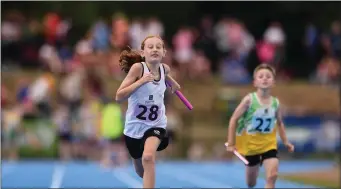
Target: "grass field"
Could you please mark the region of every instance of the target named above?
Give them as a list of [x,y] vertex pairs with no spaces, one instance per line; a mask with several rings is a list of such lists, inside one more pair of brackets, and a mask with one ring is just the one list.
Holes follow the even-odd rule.
[[320,170],[308,171],[310,172],[291,173],[285,174],[280,176],[280,178],[299,183],[318,186],[326,188],[340,188],[340,170],[338,166],[334,168]]

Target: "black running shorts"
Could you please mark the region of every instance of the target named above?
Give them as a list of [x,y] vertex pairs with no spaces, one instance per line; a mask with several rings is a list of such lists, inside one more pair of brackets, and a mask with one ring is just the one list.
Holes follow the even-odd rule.
[[272,149],[272,150],[267,151],[261,154],[246,156],[245,157],[249,162],[248,166],[254,166],[260,164],[262,165],[262,163],[265,159],[274,158],[279,158],[277,157],[278,151],[276,149]]
[[145,132],[143,137],[140,139],[132,138],[125,135],[125,143],[129,153],[132,158],[137,159],[141,158],[144,150],[144,146],[145,142],[148,137],[154,136],[160,139],[160,144],[157,150],[157,151],[161,151],[167,148],[167,147],[169,143],[169,138],[165,129],[163,128],[150,128]]

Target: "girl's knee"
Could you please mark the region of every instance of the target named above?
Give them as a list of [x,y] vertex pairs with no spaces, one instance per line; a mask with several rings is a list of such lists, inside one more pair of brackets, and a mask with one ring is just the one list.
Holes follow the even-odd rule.
[[142,160],[143,164],[154,165],[155,163],[155,154],[151,153],[144,153],[142,157]]

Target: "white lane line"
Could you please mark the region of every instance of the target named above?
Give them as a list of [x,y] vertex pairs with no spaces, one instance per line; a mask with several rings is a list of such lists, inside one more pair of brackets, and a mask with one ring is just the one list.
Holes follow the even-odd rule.
[[62,165],[56,165],[52,176],[52,182],[50,188],[61,188],[62,181],[64,176],[65,171],[65,167]]
[[123,170],[121,171],[115,170],[114,169],[113,174],[115,177],[116,178],[120,181],[124,183],[130,188],[142,188],[142,182],[141,182],[124,171]]

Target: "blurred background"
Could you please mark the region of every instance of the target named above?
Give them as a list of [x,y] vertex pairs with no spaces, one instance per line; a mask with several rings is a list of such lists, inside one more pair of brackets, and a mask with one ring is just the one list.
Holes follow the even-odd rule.
[[229,117],[243,96],[252,91],[252,72],[257,65],[264,62],[273,65],[277,70],[277,83],[273,93],[280,98],[289,140],[295,144],[295,154],[288,155],[279,141],[281,159],[327,159],[337,163],[340,150],[340,103],[341,29],[340,16],[341,4],[337,2],[89,2],[2,2],[1,21],[1,133],[2,160],[14,161],[32,159],[48,159],[68,161],[94,161],[106,167],[112,165],[130,163],[122,138],[122,134],[126,104],[116,104],[113,98],[120,83],[125,76],[118,64],[120,52],[127,46],[139,49],[142,40],[148,35],[161,35],[167,47],[167,56],[163,61],[171,67],[173,76],[181,83],[183,94],[190,100],[194,107],[194,111],[188,111],[177,97],[167,93],[165,103],[167,107],[168,127],[172,139],[171,145],[158,157],[162,160],[216,161],[221,160],[228,161],[234,158],[225,153],[223,143],[226,139]]

